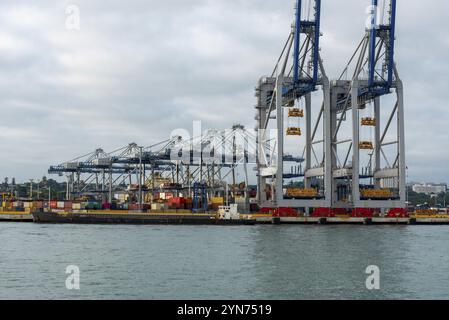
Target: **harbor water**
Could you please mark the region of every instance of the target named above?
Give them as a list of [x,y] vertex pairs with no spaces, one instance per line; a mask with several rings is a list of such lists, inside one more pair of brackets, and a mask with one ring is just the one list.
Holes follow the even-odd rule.
[[[0,223],[0,299],[449,299],[449,228],[445,226],[264,226],[135,226],[113,225],[52,225],[25,223]],[[80,272],[80,290],[70,290],[66,288],[67,266],[77,266]],[[380,290],[367,290],[367,266],[377,266],[380,271]]]

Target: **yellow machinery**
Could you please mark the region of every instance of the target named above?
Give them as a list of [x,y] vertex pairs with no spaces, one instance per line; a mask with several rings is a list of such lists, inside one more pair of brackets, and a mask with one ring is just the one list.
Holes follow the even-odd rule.
[[414,218],[423,219],[447,219],[449,218],[449,214],[446,212],[440,212],[439,210],[429,209],[427,210],[417,210],[413,213],[412,217]]
[[393,194],[390,189],[361,189],[361,195],[363,198],[374,199],[389,199],[393,197]]
[[1,197],[0,201],[1,207],[7,209],[12,207],[12,204],[14,200],[14,195],[11,193],[0,193]]
[[91,199],[90,198],[86,196],[82,196],[74,199],[76,200],[75,201],[83,202],[87,202]]
[[365,118],[363,118],[361,122],[362,126],[376,126],[377,122],[376,119],[369,117]]
[[211,203],[214,204],[219,205],[223,205],[224,203],[224,198],[222,197],[214,197],[212,198],[211,199]]
[[293,108],[289,109],[289,117],[294,118],[303,118],[304,116],[304,110],[297,108]]
[[[301,128],[300,128],[300,118],[304,118],[304,110],[300,108],[295,108],[293,103],[293,105],[289,108],[288,115],[290,119],[291,117],[291,121],[290,122],[294,125],[290,125],[287,129],[287,136],[301,136],[302,134]],[[298,121],[299,123],[297,124],[296,125],[296,120],[293,119],[299,119]]]
[[364,141],[363,141],[359,143],[359,148],[362,150],[373,150],[374,148],[374,146],[372,142]]
[[426,215],[430,216],[434,216],[438,215],[439,212],[437,210],[433,210],[430,209],[426,210],[416,210],[415,213],[417,215],[425,216]]
[[10,201],[14,198],[13,194],[9,193],[1,193],[1,201]]
[[305,189],[295,188],[288,188],[286,194],[287,197],[298,198],[314,198],[318,196],[318,192],[314,189],[310,188]]
[[287,135],[290,136],[301,136],[302,134],[301,128],[295,127],[291,127],[287,128]]

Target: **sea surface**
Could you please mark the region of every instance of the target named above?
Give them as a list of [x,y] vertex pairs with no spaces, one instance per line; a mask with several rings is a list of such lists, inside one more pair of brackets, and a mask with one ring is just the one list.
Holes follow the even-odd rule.
[[[449,226],[270,226],[144,226],[100,225],[46,225],[27,223],[0,223],[0,299],[449,299]],[[66,286],[66,269],[70,264],[80,269],[80,290],[68,290]],[[380,271],[380,290],[367,290],[367,266],[377,266]]]

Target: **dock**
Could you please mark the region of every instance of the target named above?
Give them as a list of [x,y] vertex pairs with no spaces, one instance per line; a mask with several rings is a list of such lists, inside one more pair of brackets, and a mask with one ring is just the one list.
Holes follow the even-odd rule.
[[31,212],[17,211],[0,211],[0,222],[25,222],[48,223],[93,224],[151,224],[168,225],[172,224],[181,225],[313,225],[330,226],[334,225],[373,226],[389,225],[393,226],[398,225],[449,225],[449,215],[435,215],[431,216],[415,215],[408,217],[357,217],[345,216],[325,217],[293,216],[279,217],[268,214],[256,213],[258,214],[239,214],[231,218],[220,217],[217,213],[195,213],[184,210],[177,210],[157,212],[152,211],[138,212],[140,211],[110,210],[46,211],[39,210]]
[[4,211],[0,211],[0,222],[33,222],[33,215],[30,213],[24,212]]
[[[443,217],[422,217],[418,218],[413,216],[408,218],[399,218],[377,217],[368,218],[356,217],[291,217],[271,218],[273,224],[286,225],[292,224],[303,225],[361,225],[372,226],[389,225],[393,226],[402,225],[449,225],[449,216]],[[256,223],[266,223],[268,218],[263,218],[256,218]]]

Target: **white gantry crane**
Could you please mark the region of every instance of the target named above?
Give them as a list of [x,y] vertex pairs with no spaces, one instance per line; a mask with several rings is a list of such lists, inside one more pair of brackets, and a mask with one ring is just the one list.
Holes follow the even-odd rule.
[[[371,0],[372,13],[364,37],[338,80],[329,81],[323,66],[319,48],[321,13],[321,1],[315,0],[304,1],[297,0],[296,19],[272,76],[261,78],[256,89],[257,102],[258,158],[258,199],[261,207],[279,207],[304,208],[307,213],[309,208],[345,209],[349,212],[377,209],[383,212],[388,209],[401,210],[405,209],[406,181],[403,86],[396,68],[394,54],[396,15],[396,0]],[[298,149],[303,148],[304,167],[287,172],[286,167],[291,159],[284,153],[288,138],[305,135],[302,143],[296,142],[293,146]],[[305,130],[296,124],[304,117]],[[290,125],[286,125],[286,114]]]
[[[258,156],[258,194],[260,207],[283,207],[304,208],[327,207],[331,205],[331,166],[330,149],[324,142],[330,140],[330,132],[325,129],[330,127],[330,109],[329,82],[320,55],[320,32],[321,0],[296,1],[296,17],[286,43],[271,76],[261,78],[256,89],[257,104]],[[294,147],[297,152],[302,152],[301,158],[288,156],[285,151],[287,139],[295,141]],[[299,121],[304,118],[305,128],[300,128]],[[301,166],[288,169],[292,162]],[[271,154],[267,150],[270,145],[275,152]],[[313,93],[320,89],[322,93],[317,96]],[[304,136],[305,141],[301,146],[299,140]]]

